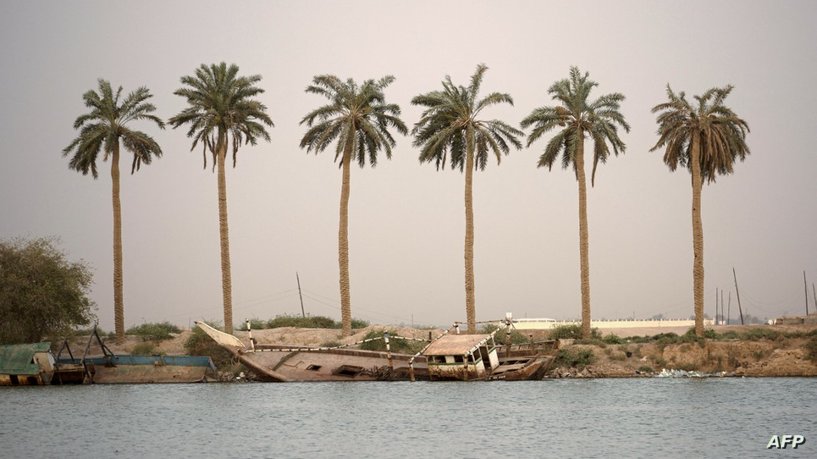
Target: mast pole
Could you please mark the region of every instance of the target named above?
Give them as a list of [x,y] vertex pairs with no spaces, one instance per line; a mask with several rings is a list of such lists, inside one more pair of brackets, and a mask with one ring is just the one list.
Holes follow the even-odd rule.
[[302,317],[305,318],[305,314],[302,295],[300,281],[298,272],[296,272],[296,278],[298,287],[300,302],[302,313]]
[[740,316],[741,321],[741,325],[744,325],[744,318],[742,313],[742,309],[740,299],[738,286],[735,269],[733,266],[733,274],[735,282],[737,299]]
[[723,294],[723,290],[721,289],[720,293],[721,297],[720,301],[721,315],[721,319],[722,323],[725,319],[724,318],[724,307]]

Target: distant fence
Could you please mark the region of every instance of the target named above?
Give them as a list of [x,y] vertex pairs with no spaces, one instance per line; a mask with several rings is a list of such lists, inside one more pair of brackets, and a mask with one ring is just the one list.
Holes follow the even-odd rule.
[[[591,328],[607,329],[622,328],[649,328],[692,327],[696,324],[694,320],[684,319],[664,319],[660,320],[644,319],[636,319],[628,320],[591,320]],[[559,321],[551,319],[540,319],[525,318],[514,320],[514,325],[517,330],[546,330],[561,326],[572,325],[581,325],[581,321]],[[704,319],[704,326],[709,326],[713,325],[713,320],[709,319]]]

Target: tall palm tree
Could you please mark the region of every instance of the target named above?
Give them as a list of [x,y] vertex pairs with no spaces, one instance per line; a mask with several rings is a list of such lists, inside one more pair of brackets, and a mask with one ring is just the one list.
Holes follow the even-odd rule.
[[186,123],[191,124],[186,136],[193,138],[191,152],[201,142],[203,150],[204,168],[207,168],[207,151],[211,153],[217,176],[222,282],[225,332],[233,333],[231,272],[230,261],[225,170],[225,162],[229,144],[232,143],[232,161],[235,168],[237,151],[242,143],[256,145],[259,138],[269,141],[270,137],[264,126],[274,126],[266,111],[266,106],[254,98],[265,91],[255,85],[261,80],[261,75],[238,76],[239,67],[234,64],[228,66],[223,62],[207,66],[203,64],[195,71],[195,76],[183,76],[180,81],[184,86],[173,93],[178,96],[185,97],[189,106],[168,121],[174,129]]
[[448,75],[442,83],[443,89],[420,95],[412,99],[412,104],[427,107],[411,132],[415,137],[414,146],[421,147],[420,162],[435,162],[437,169],[444,168],[448,160],[452,169],[457,168],[465,172],[465,205],[466,227],[464,248],[466,308],[468,333],[476,333],[474,261],[473,197],[472,193],[474,169],[484,170],[487,163],[489,151],[493,152],[499,164],[503,152],[506,156],[510,150],[509,143],[519,150],[521,143],[516,136],[524,135],[521,131],[499,120],[482,120],[477,118],[482,110],[490,106],[501,103],[514,104],[511,96],[506,93],[493,92],[481,99],[477,99],[479,91],[487,66],[480,63],[471,78],[469,86],[455,86]]
[[665,149],[663,160],[672,172],[679,166],[690,168],[692,182],[693,275],[693,288],[695,319],[695,334],[701,338],[704,334],[703,320],[704,292],[703,237],[701,214],[701,193],[704,179],[709,183],[714,182],[717,174],[726,175],[732,173],[736,159],[743,161],[750,152],[744,138],[749,131],[748,124],[722,103],[732,90],[733,86],[709,89],[702,96],[694,96],[698,106],[693,106],[686,100],[684,92],[674,93],[668,84],[667,89],[668,101],[657,105],[652,109],[652,113],[660,113],[657,117],[659,140],[651,150]]
[[570,78],[558,81],[547,90],[560,105],[536,108],[521,123],[523,128],[534,126],[527,139],[528,147],[545,133],[558,127],[562,129],[548,143],[543,154],[539,158],[538,167],[546,167],[550,170],[561,152],[562,168],[572,167],[578,183],[579,203],[579,224],[582,314],[582,334],[586,339],[591,335],[590,320],[589,246],[588,237],[586,183],[584,159],[584,146],[585,136],[591,137],[594,144],[591,183],[593,187],[598,162],[605,163],[610,156],[610,146],[614,155],[625,152],[625,146],[618,134],[618,125],[628,132],[630,128],[620,112],[620,103],[625,97],[619,93],[606,94],[591,102],[588,98],[592,89],[597,83],[589,79],[589,73],[581,74],[578,68],[570,67]]
[[148,101],[152,96],[147,88],[141,87],[130,93],[123,100],[121,85],[114,93],[108,80],[98,79],[98,92],[90,89],[82,96],[86,106],[92,110],[88,113],[80,116],[74,121],[74,129],[81,129],[79,134],[63,151],[63,157],[71,155],[69,167],[85,175],[90,172],[95,180],[98,176],[96,163],[100,150],[104,150],[103,161],[111,157],[112,198],[113,210],[114,306],[116,341],[120,344],[124,339],[124,313],[121,224],[120,184],[119,156],[121,143],[133,156],[131,174],[139,169],[142,164],[150,164],[153,158],[162,156],[161,148],[153,138],[143,132],[132,130],[126,126],[131,121],[147,120],[156,123],[160,129],[164,129],[164,122],[151,113],[157,109]]
[[348,205],[350,193],[350,165],[355,160],[362,169],[368,159],[372,167],[376,167],[378,151],[385,150],[386,157],[390,159],[395,141],[388,129],[393,128],[405,136],[407,129],[399,117],[400,111],[399,105],[386,103],[383,90],[394,81],[394,76],[386,76],[377,81],[367,80],[360,86],[351,79],[344,81],[333,75],[321,75],[313,77],[313,83],[306,88],[305,92],[321,95],[327,98],[330,102],[308,113],[300,122],[309,128],[300,142],[300,147],[319,154],[336,140],[335,161],[339,160],[342,173],[338,242],[339,258],[339,281],[341,300],[342,336],[351,336],[351,306],[348,249]]

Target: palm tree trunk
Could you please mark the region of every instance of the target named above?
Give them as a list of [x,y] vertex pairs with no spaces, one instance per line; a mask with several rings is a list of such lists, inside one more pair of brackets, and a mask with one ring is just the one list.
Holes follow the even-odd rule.
[[466,301],[467,331],[470,335],[476,333],[475,300],[474,261],[474,231],[473,198],[472,194],[474,163],[474,136],[473,129],[469,126],[466,131],[467,143],[465,174],[465,191],[464,195],[466,224],[465,225],[464,259],[465,269],[465,287]]
[[338,242],[339,258],[339,283],[341,299],[342,331],[342,337],[351,336],[352,332],[351,321],[351,311],[350,288],[348,242],[348,207],[350,192],[350,167],[354,136],[350,135],[350,139],[344,149],[342,169],[342,185],[340,202]]
[[119,345],[124,342],[125,335],[124,322],[124,314],[122,252],[121,217],[120,188],[119,153],[119,142],[117,141],[113,147],[111,170],[112,186],[113,224],[113,278],[115,318],[114,316],[115,325],[116,341]]
[[224,137],[219,139],[217,146],[217,172],[218,194],[219,225],[220,235],[221,263],[224,316],[224,328],[226,333],[233,334],[232,297],[231,274],[227,205],[227,199],[225,169],[225,164],[227,148],[227,139]]
[[584,163],[584,143],[583,132],[579,130],[575,162],[579,196],[579,234],[580,256],[581,288],[582,314],[582,335],[585,339],[590,338],[591,332],[590,294],[589,271],[589,241],[587,215],[586,181]]
[[701,214],[701,202],[702,180],[700,160],[700,135],[693,131],[691,152],[692,192],[692,218],[693,240],[693,251],[694,257],[693,268],[695,330],[696,336],[700,337],[704,336],[703,316],[704,296],[703,234]]

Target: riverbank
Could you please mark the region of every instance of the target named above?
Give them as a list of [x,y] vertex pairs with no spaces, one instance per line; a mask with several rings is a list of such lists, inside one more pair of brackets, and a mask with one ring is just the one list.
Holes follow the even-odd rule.
[[[719,326],[708,329],[714,338],[695,340],[683,335],[689,330],[664,328],[631,330],[627,329],[607,329],[602,331],[600,339],[579,344],[563,341],[555,362],[547,374],[549,378],[604,378],[653,376],[665,368],[731,376],[774,377],[783,376],[817,376],[817,325],[752,325],[748,326]],[[370,332],[388,330],[398,335],[413,338],[428,338],[429,334],[439,337],[443,329],[420,329],[374,325],[358,330],[350,337],[342,338],[338,329],[312,329],[288,327],[252,331],[253,338],[260,344],[283,344],[305,346],[334,346],[361,341]],[[192,330],[185,330],[169,339],[154,343],[151,353],[169,355],[186,355],[185,343],[192,334]],[[105,344],[116,354],[129,354],[146,345],[142,337],[128,336],[125,342],[119,345],[108,339]],[[79,337],[72,340],[72,349],[82,351],[88,339]],[[247,332],[235,332],[236,336],[248,345],[249,337]]]

